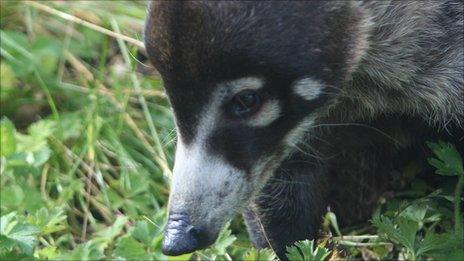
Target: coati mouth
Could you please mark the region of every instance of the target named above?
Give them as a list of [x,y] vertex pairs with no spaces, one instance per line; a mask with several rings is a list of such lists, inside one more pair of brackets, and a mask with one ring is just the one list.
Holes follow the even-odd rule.
[[[243,173],[237,172],[224,176],[227,179],[221,182],[222,189],[214,191],[206,189],[190,188],[186,191],[181,190],[185,187],[179,187],[175,186],[171,195],[169,218],[165,229],[162,247],[162,252],[167,255],[172,256],[176,256],[192,252],[206,248],[213,244],[216,240],[225,223],[233,218],[236,213],[243,210],[250,201],[261,189],[268,179],[269,175],[276,164],[274,160],[267,160],[265,163],[261,164],[261,168],[257,169],[253,180],[250,180],[245,177],[241,179],[231,180],[227,178],[243,175]],[[203,185],[207,181],[202,181]],[[186,199],[185,195],[190,195]],[[191,193],[199,193],[194,195]]]

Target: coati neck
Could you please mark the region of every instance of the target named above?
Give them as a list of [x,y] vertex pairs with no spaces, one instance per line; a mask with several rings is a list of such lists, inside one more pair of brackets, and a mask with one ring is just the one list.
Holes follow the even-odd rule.
[[446,122],[460,123],[464,117],[464,78],[462,74],[464,70],[463,41],[463,3],[456,0],[448,1],[366,1],[361,7],[366,15],[362,24],[365,42],[361,42],[359,62],[350,79],[344,87],[336,104],[346,106],[357,107],[358,111],[345,116],[351,119],[360,119],[373,118],[377,115],[382,113],[415,115],[430,123],[443,127]]

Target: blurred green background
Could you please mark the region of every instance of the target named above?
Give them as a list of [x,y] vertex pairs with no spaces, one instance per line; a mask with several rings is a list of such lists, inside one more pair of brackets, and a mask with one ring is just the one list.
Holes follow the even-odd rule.
[[[171,112],[158,74],[146,59],[142,41],[143,24],[146,13],[146,1],[48,1],[30,2],[1,0],[1,196],[0,259],[23,259],[90,260],[111,259],[130,260],[169,259],[160,252],[163,227],[165,223],[169,176],[173,161],[175,134]],[[441,190],[436,190],[421,180],[412,178],[413,182],[405,187],[406,192],[385,203],[380,201],[378,211],[373,214],[373,222],[339,231],[334,213],[328,213],[325,218],[324,236],[319,240],[315,251],[311,241],[301,242],[300,252],[293,248],[288,256],[293,260],[354,258],[373,259],[398,258],[421,258],[460,257],[459,245],[455,244],[457,234],[453,221],[456,217],[453,203],[459,197],[453,197],[455,180]],[[275,258],[271,251],[252,250],[241,219],[237,218],[222,233],[216,244],[210,249],[170,260],[198,259],[207,260],[266,260]],[[452,151],[452,147],[442,143],[442,148]],[[409,171],[414,175],[416,170],[413,166]]]

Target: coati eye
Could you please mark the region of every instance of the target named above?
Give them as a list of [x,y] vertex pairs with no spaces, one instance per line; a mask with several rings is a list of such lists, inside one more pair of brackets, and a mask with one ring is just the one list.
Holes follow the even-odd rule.
[[231,102],[230,107],[230,111],[233,116],[242,118],[250,116],[258,110],[261,104],[261,97],[254,91],[249,90],[245,90],[235,95]]

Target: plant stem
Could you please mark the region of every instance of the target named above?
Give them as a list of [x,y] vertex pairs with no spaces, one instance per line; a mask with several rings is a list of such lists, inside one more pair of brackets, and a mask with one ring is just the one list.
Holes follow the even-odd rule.
[[[160,167],[163,171],[163,174],[167,175],[168,177],[172,176],[167,160],[166,156],[161,143],[158,132],[155,126],[151,115],[144,96],[141,93],[141,86],[136,74],[133,71],[130,76],[133,83],[133,86],[136,92],[140,94],[138,98],[144,115],[148,125],[148,127],[152,136],[152,140],[154,141],[157,154],[161,161]],[[133,69],[132,67],[131,61],[127,47],[121,39],[117,39],[123,58],[128,68]],[[110,21],[115,32],[120,33],[118,24],[114,18]]]
[[461,173],[461,175],[459,175],[458,182],[455,189],[455,198],[454,202],[455,204],[454,208],[455,216],[455,229],[461,246],[464,246],[464,235],[463,224],[461,208],[461,199],[463,191],[464,185],[464,173]]
[[114,32],[105,28],[84,20],[77,17],[64,12],[62,12],[51,7],[34,1],[25,1],[26,4],[33,7],[45,12],[55,15],[61,18],[81,25],[89,28],[98,32],[105,34],[114,38],[123,40],[132,44],[136,46],[141,49],[145,49],[143,42],[120,33]]

